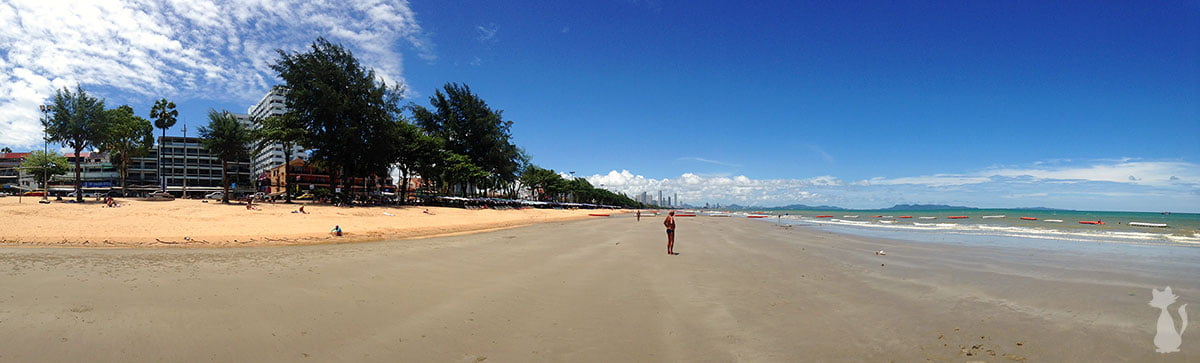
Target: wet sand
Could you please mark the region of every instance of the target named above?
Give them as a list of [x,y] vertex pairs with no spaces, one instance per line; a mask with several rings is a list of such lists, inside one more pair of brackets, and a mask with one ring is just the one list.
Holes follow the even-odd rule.
[[677,256],[667,256],[660,219],[626,216],[547,223],[472,235],[348,244],[224,249],[54,249],[0,248],[0,361],[560,361],[1026,361],[1196,361],[1200,339],[1190,330],[1183,335],[1182,353],[1155,354],[1153,340],[1159,310],[1148,306],[1151,288],[1171,285],[1181,302],[1200,302],[1200,267],[1186,261],[1139,261],[1113,255],[893,241],[840,235],[737,218],[678,218]]

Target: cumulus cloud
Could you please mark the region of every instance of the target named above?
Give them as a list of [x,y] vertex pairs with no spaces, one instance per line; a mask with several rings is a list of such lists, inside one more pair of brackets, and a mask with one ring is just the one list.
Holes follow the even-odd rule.
[[1059,208],[1126,210],[1194,210],[1200,203],[1200,164],[1181,162],[1132,161],[1123,160],[1104,160],[1070,166],[1061,161],[1050,163],[1038,163],[1026,168],[990,168],[971,173],[951,174],[936,174],[924,176],[880,177],[850,182],[829,175],[794,179],[753,179],[746,176],[708,176],[685,172],[676,178],[653,179],[625,170],[593,175],[585,178],[594,185],[635,197],[644,192],[656,199],[660,190],[667,196],[678,195],[683,202],[695,205],[710,203],[773,206],[793,204],[831,204],[851,208],[879,208],[901,203],[926,203],[1000,207],[1050,206]]
[[676,178],[653,179],[624,170],[620,171],[613,170],[606,174],[598,174],[586,177],[590,184],[636,197],[643,192],[656,198],[660,190],[668,196],[678,195],[684,203],[701,204],[706,202],[727,203],[735,203],[751,205],[775,205],[817,200],[822,196],[817,189],[824,187],[845,184],[836,178],[828,176],[806,179],[752,179],[743,175],[731,177],[723,176],[704,176],[692,173],[685,173]]
[[0,145],[34,145],[40,140],[37,105],[42,103],[58,88],[78,84],[107,87],[152,98],[165,96],[254,101],[276,82],[268,64],[276,58],[275,49],[301,50],[319,36],[347,45],[361,61],[390,83],[403,85],[402,56],[396,49],[406,43],[424,60],[434,61],[433,44],[427,40],[406,0],[356,0],[334,1],[290,0],[266,2],[259,0],[118,0],[66,1],[17,0],[0,3]]

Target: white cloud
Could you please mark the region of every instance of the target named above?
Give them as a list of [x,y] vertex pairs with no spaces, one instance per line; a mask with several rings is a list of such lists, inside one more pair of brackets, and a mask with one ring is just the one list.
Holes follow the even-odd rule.
[[190,97],[253,102],[276,81],[269,65],[277,56],[274,49],[302,50],[318,36],[346,45],[362,62],[391,84],[404,84],[401,54],[395,49],[404,42],[423,59],[434,61],[433,46],[427,39],[406,0],[309,1],[305,0],[266,1],[258,0],[114,0],[68,1],[17,0],[0,3],[0,145],[31,146],[40,140],[37,105],[43,103],[58,88],[81,83],[85,88],[108,87],[146,97]]
[[1008,177],[1028,177],[1040,180],[1078,181],[1092,181],[1135,184],[1153,186],[1166,186],[1174,184],[1200,184],[1200,165],[1186,162],[1176,162],[1130,161],[1126,158],[1118,160],[1095,162],[1089,165],[1046,168],[1013,168],[986,170],[981,173],[997,176]]
[[962,174],[937,174],[924,176],[889,178],[879,177],[860,182],[865,185],[897,185],[904,184],[937,187],[956,186],[988,183],[1003,179],[1013,182],[1057,183],[1068,184],[1084,182],[1111,182],[1152,186],[1193,185],[1200,184],[1200,165],[1186,162],[1177,162],[1131,161],[1128,157],[1123,159],[1095,161],[1086,165],[1054,166],[1048,165],[1060,165],[1061,161],[1052,163],[1044,162],[1034,163],[1034,167],[1022,168],[991,168],[972,173]]
[[687,172],[676,178],[651,179],[625,170],[594,175],[585,178],[594,185],[635,197],[644,192],[656,198],[660,190],[667,196],[678,195],[683,202],[698,205],[710,203],[774,206],[800,203],[809,205],[828,204],[852,208],[879,208],[901,203],[926,203],[996,207],[1021,207],[1042,206],[1091,210],[1162,210],[1195,211],[1200,202],[1200,165],[1186,162],[1130,161],[1126,159],[1093,161],[1088,164],[1069,166],[1063,161],[1036,164],[1026,168],[992,168],[970,173],[886,178],[881,177],[847,183],[839,178],[827,175],[800,179],[753,179],[746,176],[708,176]]
[[498,40],[496,36],[498,29],[495,24],[491,24],[488,26],[484,26],[480,25],[476,27],[478,34],[478,40],[483,43],[487,44],[492,43],[496,43]]

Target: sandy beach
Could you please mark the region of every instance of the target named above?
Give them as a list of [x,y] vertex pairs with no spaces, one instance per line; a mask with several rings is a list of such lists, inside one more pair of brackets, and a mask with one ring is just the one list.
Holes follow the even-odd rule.
[[[347,208],[313,204],[255,203],[256,210],[247,210],[244,204],[224,204],[210,200],[145,201],[137,198],[117,198],[122,207],[109,208],[89,197],[84,205],[57,201],[50,204],[38,204],[38,197],[0,197],[0,217],[5,225],[0,230],[0,246],[161,247],[209,247],[286,245],[348,242],[372,240],[422,237],[516,227],[541,222],[587,218],[588,210],[527,209],[521,210],[470,210],[455,208],[417,207],[361,207]],[[339,225],[344,231],[344,237],[332,238],[329,231]],[[306,214],[294,213],[303,204]]]
[[360,243],[218,249],[154,249],[0,248],[0,342],[0,361],[500,361],[769,361],[1196,361],[1200,340],[1187,331],[1180,353],[1155,354],[1153,340],[1158,310],[1147,305],[1151,289],[1170,285],[1183,303],[1200,298],[1200,268],[1192,261],[1165,258],[1152,262],[1105,253],[1083,256],[1068,252],[896,241],[855,237],[734,218],[680,218],[676,256],[667,256],[659,219],[624,216],[548,223],[470,235]]

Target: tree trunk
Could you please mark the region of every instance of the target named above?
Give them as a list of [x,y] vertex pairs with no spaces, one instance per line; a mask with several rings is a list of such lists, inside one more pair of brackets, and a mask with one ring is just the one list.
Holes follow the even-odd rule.
[[83,201],[81,179],[81,148],[75,148],[75,183],[76,203],[82,203]]
[[407,192],[409,173],[407,169],[401,168],[402,173],[401,174],[402,179],[403,177],[400,193],[400,204],[407,204]]
[[119,169],[121,184],[122,193],[124,194],[126,190],[127,186],[126,180],[127,180],[128,167],[131,158],[128,157],[128,152],[124,152],[122,155],[122,164],[120,169]]
[[284,190],[285,202],[287,204],[291,204],[292,202],[291,194],[289,188],[288,177],[289,173],[291,157],[291,144],[283,144],[285,157],[285,162],[284,166],[285,170],[283,181],[283,185],[282,186]]
[[166,128],[162,128],[162,136],[159,140],[158,145],[158,176],[161,188],[161,191],[166,191],[166,180],[164,174],[164,169],[162,164],[163,160],[163,150],[162,148],[165,137]]
[[225,205],[229,203],[229,184],[227,174],[227,161],[223,160],[221,161],[222,169],[222,182],[223,192],[222,201]]

